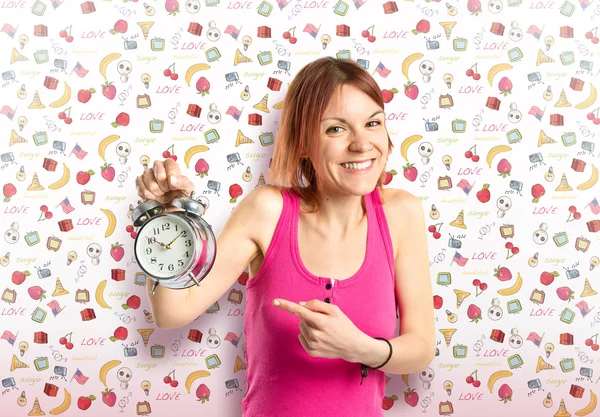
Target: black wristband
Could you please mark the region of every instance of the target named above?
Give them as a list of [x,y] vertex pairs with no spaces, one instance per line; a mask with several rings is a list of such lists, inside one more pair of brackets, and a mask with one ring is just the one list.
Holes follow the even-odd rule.
[[388,357],[385,362],[378,366],[373,368],[364,364],[361,364],[361,376],[362,374],[360,385],[362,385],[363,379],[368,376],[368,372],[367,369],[374,370],[378,369],[386,365],[391,358],[393,352],[392,345],[387,339],[381,337],[377,337],[374,339],[383,340],[388,344],[390,348],[390,352]]

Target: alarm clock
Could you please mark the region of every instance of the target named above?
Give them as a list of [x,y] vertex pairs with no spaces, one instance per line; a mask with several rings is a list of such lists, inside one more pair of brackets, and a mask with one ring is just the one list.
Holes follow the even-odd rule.
[[208,200],[203,196],[198,199],[194,199],[194,191],[189,196],[185,195],[172,201],[171,205],[182,210],[166,212],[166,205],[154,200],[147,200],[141,203],[133,210],[131,218],[135,227],[139,227],[134,244],[134,252],[136,260],[139,266],[154,283],[151,292],[152,296],[159,284],[172,289],[185,289],[195,285],[200,286],[200,282],[204,279],[213,266],[216,255],[216,240],[211,227],[202,217],[208,207]]

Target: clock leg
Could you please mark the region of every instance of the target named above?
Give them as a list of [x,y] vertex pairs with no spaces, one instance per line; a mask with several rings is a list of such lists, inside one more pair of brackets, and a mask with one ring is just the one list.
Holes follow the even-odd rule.
[[194,281],[197,286],[200,286],[200,283],[193,274],[189,274],[190,278]]
[[152,288],[151,293],[151,295],[154,295],[155,294],[155,290],[156,288],[159,284],[159,282],[157,281],[155,281]]

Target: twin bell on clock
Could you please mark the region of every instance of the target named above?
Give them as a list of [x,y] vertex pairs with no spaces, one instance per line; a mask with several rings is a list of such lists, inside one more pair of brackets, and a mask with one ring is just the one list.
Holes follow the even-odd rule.
[[132,212],[133,225],[139,228],[134,244],[134,252],[136,260],[139,266],[154,282],[151,292],[152,296],[159,284],[171,289],[184,289],[199,284],[207,275],[213,266],[216,255],[216,239],[210,226],[202,217],[209,205],[208,200],[202,196],[195,200],[193,191],[189,196],[185,195],[175,200],[170,204],[180,210],[166,211],[167,205],[154,200],[147,200],[138,205]]

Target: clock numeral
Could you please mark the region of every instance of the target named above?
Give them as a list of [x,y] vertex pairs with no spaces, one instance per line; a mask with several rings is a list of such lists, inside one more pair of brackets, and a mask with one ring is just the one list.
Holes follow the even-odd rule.
[[160,234],[160,229],[158,227],[154,227],[156,228],[153,228],[153,232],[155,236],[156,235]]
[[151,244],[156,242],[156,238],[154,237],[150,237],[152,238],[148,238],[148,244]]
[[174,270],[174,266],[173,264],[169,264],[168,269],[170,270],[168,271],[172,271]]
[[151,263],[154,264],[157,262],[156,257],[151,257],[150,260]]
[[162,270],[164,265],[165,264],[161,263],[159,265],[161,272]]
[[185,257],[189,258],[190,256],[188,251],[186,251],[184,255]]
[[187,231],[184,230],[182,233],[182,237],[187,237]]
[[148,247],[146,249],[146,254],[149,255],[152,253],[152,248]]
[[181,267],[185,264],[184,263],[182,259],[179,259],[178,262],[178,266]]
[[165,230],[170,230],[170,228],[171,224],[169,223],[165,223],[163,225],[162,223],[162,228],[163,232]]
[[185,246],[188,247],[192,245],[192,240],[186,240],[185,242]]

